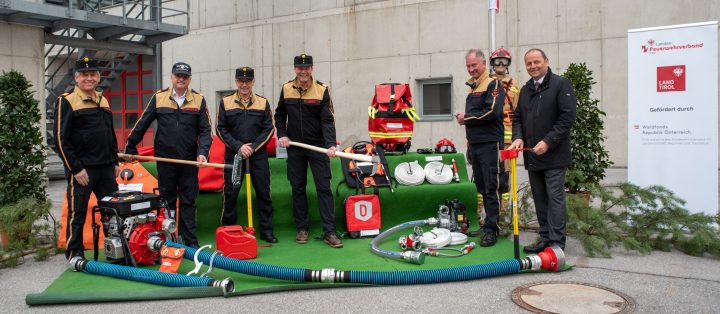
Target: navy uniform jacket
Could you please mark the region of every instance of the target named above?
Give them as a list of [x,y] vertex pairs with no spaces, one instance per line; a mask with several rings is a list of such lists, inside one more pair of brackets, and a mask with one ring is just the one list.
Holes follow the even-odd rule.
[[155,93],[149,102],[142,115],[138,120],[128,138],[125,153],[130,154],[137,154],[136,146],[141,140],[144,134],[153,121],[157,119],[156,133],[154,139],[154,156],[161,157],[190,160],[196,160],[198,155],[208,156],[212,140],[211,133],[211,125],[204,97],[199,93],[188,89],[185,101],[180,107],[172,97],[173,90],[169,88]]
[[470,87],[470,91],[466,99],[464,122],[466,129],[466,136],[470,144],[476,144],[490,142],[495,142],[502,143],[504,134],[503,119],[503,111],[504,101],[506,97],[504,89],[500,81],[490,78],[487,70],[476,80],[470,79],[466,84]]
[[328,88],[325,84],[314,80],[308,89],[303,90],[297,85],[296,80],[291,80],[283,85],[275,116],[275,121],[278,137],[286,136],[291,140],[325,148],[336,146],[336,135],[334,111]]
[[73,174],[77,174],[87,166],[93,166],[113,164],[118,164],[118,154],[117,142],[113,126],[112,113],[108,101],[100,93],[96,91],[98,102],[93,101],[90,97],[85,96],[76,86],[73,92],[64,94],[58,98],[55,109],[54,123],[55,147],[67,171]]
[[525,167],[529,170],[536,171],[565,168],[571,164],[571,154],[570,131],[576,117],[576,98],[570,81],[560,76],[553,74],[549,69],[543,81],[536,90],[532,78],[522,87],[516,112],[513,118],[513,139],[523,139],[525,147],[532,148],[541,141],[545,141],[549,148],[546,153],[539,155],[524,152]]
[[224,97],[221,101],[217,113],[217,118],[216,133],[229,149],[225,151],[234,154],[239,152],[241,146],[247,143],[250,143],[254,153],[263,149],[274,133],[274,124],[272,112],[266,98],[253,93],[248,104],[243,104],[237,93]]

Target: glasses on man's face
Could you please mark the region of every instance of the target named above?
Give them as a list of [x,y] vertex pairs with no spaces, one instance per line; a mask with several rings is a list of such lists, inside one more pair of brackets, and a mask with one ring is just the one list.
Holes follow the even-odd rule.
[[238,84],[241,85],[250,85],[252,82],[252,80],[238,80]]
[[509,66],[510,62],[510,60],[505,58],[494,58],[496,59],[492,59],[490,63],[491,63],[492,66]]

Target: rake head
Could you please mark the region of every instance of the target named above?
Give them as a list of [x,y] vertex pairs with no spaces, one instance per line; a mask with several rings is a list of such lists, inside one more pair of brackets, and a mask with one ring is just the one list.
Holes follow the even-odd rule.
[[237,187],[241,185],[242,183],[242,161],[243,163],[242,155],[238,154],[235,154],[233,161],[231,179],[233,186]]

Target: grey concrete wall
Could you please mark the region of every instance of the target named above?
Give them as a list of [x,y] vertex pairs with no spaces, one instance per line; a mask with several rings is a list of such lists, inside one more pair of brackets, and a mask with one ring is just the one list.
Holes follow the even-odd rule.
[[[392,81],[410,83],[413,93],[419,93],[417,79],[451,77],[453,82],[453,110],[462,110],[467,90],[463,83],[468,77],[464,67],[464,52],[470,48],[488,49],[486,0],[406,0],[402,1],[320,0],[193,0],[190,4],[191,34],[163,44],[164,85],[169,86],[169,70],[173,62],[186,61],[193,66],[194,76],[192,86],[206,94],[213,115],[217,104],[216,91],[234,89],[233,74],[236,67],[248,65],[256,68],[256,92],[263,94],[272,102],[277,101],[282,83],[293,78],[292,57],[303,52],[315,56],[315,78],[329,84],[336,108],[338,139],[346,145],[367,137],[367,107],[373,95],[373,84]],[[522,82],[530,79],[521,63],[522,54],[531,47],[539,47],[547,52],[553,72],[561,74],[571,62],[586,62],[595,75],[594,97],[599,98],[606,113],[606,145],[616,166],[627,166],[627,29],[716,20],[720,19],[720,3],[716,0],[645,0],[631,1],[609,0],[502,0],[501,12],[497,16],[497,45],[506,47],[515,58],[511,68],[512,74]],[[464,130],[451,121],[417,122],[413,147],[430,147],[441,137],[452,138],[461,150],[465,149]]]
[[[35,91],[34,98],[38,101],[38,105],[42,116],[40,121],[45,121],[46,116],[44,98],[45,100],[44,79],[44,33],[43,28],[0,22],[0,56],[0,73],[15,70],[23,74],[32,84]],[[41,122],[41,131],[44,136],[46,132],[46,125]]]

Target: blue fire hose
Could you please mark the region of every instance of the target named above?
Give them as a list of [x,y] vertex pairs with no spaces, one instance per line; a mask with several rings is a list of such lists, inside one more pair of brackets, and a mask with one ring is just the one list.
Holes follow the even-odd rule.
[[[219,268],[247,275],[300,282],[347,283],[379,285],[399,285],[436,283],[479,279],[518,273],[523,270],[549,269],[555,271],[564,264],[564,253],[560,248],[552,247],[537,255],[530,255],[521,259],[514,259],[484,264],[438,269],[392,272],[356,271],[341,271],[333,269],[315,270],[263,264],[220,256],[214,256],[213,266]],[[159,249],[163,245],[185,249],[184,258],[193,260],[197,250],[177,243],[156,238],[148,240],[148,246],[152,249]],[[208,252],[200,251],[197,258],[200,261],[209,264],[212,254]]]
[[70,264],[70,268],[74,270],[94,274],[135,281],[155,284],[173,287],[205,287],[207,286],[222,287],[225,294],[234,291],[234,283],[230,277],[223,280],[216,280],[211,278],[180,275],[133,267],[112,264],[88,260],[78,256],[71,259]]

